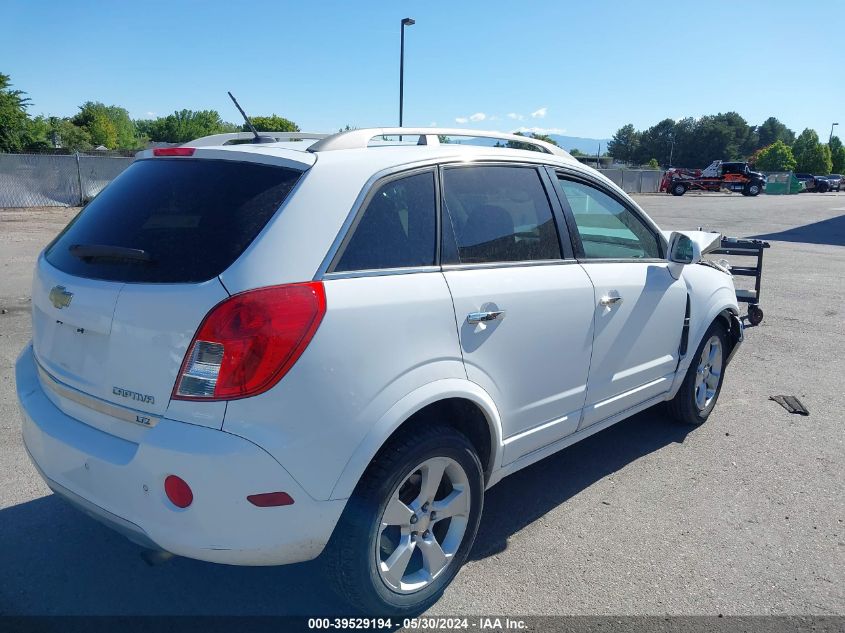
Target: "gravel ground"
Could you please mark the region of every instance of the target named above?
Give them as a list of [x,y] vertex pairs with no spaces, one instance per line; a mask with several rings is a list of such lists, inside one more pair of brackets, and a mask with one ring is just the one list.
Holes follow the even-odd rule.
[[[648,410],[504,480],[489,492],[480,534],[470,560],[431,614],[474,614],[673,614],[845,614],[845,452],[843,442],[842,360],[845,356],[845,304],[842,283],[845,265],[845,194],[810,194],[786,197],[688,194],[682,198],[641,195],[639,202],[663,228],[713,228],[735,236],[763,236],[773,244],[766,256],[762,303],[766,316],[761,326],[747,329],[747,341],[729,369],[718,406],[706,425],[690,432],[668,420],[660,408]],[[29,336],[29,279],[36,254],[75,213],[72,209],[0,210],[0,360],[0,614],[328,614],[339,610],[310,564],[279,568],[234,568],[181,559],[153,568],[141,561],[137,547],[52,497],[29,462],[22,447],[14,393],[13,362]],[[776,394],[798,395],[811,411],[809,418],[789,414],[767,397]]]

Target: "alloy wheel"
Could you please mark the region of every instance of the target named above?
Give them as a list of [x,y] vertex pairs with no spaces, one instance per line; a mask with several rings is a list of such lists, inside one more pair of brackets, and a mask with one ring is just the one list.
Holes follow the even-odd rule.
[[380,519],[374,555],[377,568],[382,581],[393,591],[404,594],[413,593],[424,589],[450,566],[462,542],[467,528],[471,506],[471,492],[467,474],[457,461],[447,457],[433,457],[421,463],[405,476],[394,490]]
[[707,411],[713,404],[716,396],[723,367],[723,359],[722,344],[720,338],[714,334],[705,344],[702,351],[696,373],[694,388],[695,403],[699,411]]

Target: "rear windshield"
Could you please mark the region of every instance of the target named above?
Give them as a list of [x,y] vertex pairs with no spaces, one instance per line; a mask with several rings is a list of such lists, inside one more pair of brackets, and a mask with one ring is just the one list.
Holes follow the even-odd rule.
[[302,173],[297,170],[253,163],[179,158],[157,158],[135,162],[88,204],[46,250],[46,260],[65,273],[84,277],[127,282],[171,283],[201,282],[219,275],[237,259],[279,208]]

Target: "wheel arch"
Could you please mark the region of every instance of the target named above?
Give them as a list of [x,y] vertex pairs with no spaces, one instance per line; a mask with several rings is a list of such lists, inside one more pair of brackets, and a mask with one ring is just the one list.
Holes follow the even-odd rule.
[[728,333],[729,358],[742,340],[742,326],[739,317],[739,309],[733,284],[724,284],[724,273],[702,266],[686,266],[683,273],[688,289],[690,304],[690,327],[686,354],[680,359],[672,386],[667,395],[667,399],[674,397],[681,385],[697,348],[711,324],[718,319],[724,324]]
[[490,395],[478,385],[469,381],[458,379],[446,379],[427,384],[404,397],[382,416],[356,448],[343,470],[330,495],[330,499],[344,499],[350,496],[371,462],[394,436],[418,424],[437,420],[465,434],[478,452],[485,475],[485,483],[489,482],[492,474],[500,466],[502,439],[501,422],[497,408]]

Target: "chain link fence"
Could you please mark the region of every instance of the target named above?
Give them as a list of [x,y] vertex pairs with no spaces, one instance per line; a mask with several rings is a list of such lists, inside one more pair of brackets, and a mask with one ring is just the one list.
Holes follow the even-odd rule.
[[[134,160],[130,157],[69,155],[20,154],[0,154],[0,207],[75,206],[82,204],[96,195]],[[658,193],[662,172],[658,170],[612,169],[600,169],[602,173],[628,193]]]
[[0,207],[73,206],[78,206],[92,198],[132,162],[134,158],[72,155],[12,154],[0,154]]
[[630,169],[613,168],[597,170],[610,179],[627,193],[658,193],[663,172],[659,170],[650,170]]

